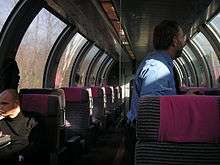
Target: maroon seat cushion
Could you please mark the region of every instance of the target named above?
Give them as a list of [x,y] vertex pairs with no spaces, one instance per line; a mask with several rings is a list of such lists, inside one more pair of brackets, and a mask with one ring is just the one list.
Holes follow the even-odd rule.
[[89,98],[88,91],[82,88],[78,87],[73,87],[69,88],[61,88],[63,89],[65,94],[65,98],[67,102],[85,102],[89,101]]
[[23,111],[30,112],[37,112],[41,114],[46,116],[48,112],[48,95],[42,94],[22,94],[21,97],[21,106]]
[[92,96],[95,97],[103,97],[103,92],[101,88],[102,87],[96,87],[98,86],[94,87],[91,87],[92,92]]
[[188,95],[184,96],[164,96],[160,97],[160,119],[159,140],[162,141],[189,142],[220,142],[220,120],[219,115],[220,117],[219,104],[219,97],[211,96],[201,96]]

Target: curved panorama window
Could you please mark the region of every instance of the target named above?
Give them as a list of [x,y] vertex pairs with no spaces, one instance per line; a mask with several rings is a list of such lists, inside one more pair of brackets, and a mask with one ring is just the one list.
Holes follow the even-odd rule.
[[59,63],[56,75],[55,87],[57,88],[62,87],[68,87],[69,85],[69,80],[71,72],[72,66],[79,52],[83,46],[87,41],[83,36],[78,33],[76,33],[66,48],[63,54]]
[[176,69],[178,73],[180,84],[180,86],[184,86],[186,84],[184,83],[183,82],[183,75],[182,71],[180,67],[177,63],[175,59],[173,62],[174,66]]
[[56,17],[43,8],[38,15],[35,18],[29,27],[24,36],[18,50],[16,57],[20,71],[20,78],[21,76],[19,88],[42,87],[44,70],[47,59],[49,55],[49,53],[54,43],[58,36],[62,31],[65,27],[65,24]]
[[196,72],[198,79],[199,86],[207,86],[208,83],[207,80],[205,73],[205,68],[201,60],[201,59],[198,58],[193,52],[188,45],[186,45],[183,50],[188,56],[191,60],[192,62],[195,66]]
[[219,40],[220,37],[220,13],[212,19],[208,24],[208,27],[212,29],[210,30],[214,30],[214,34],[218,37]]
[[113,61],[112,57],[110,60],[109,58],[109,62],[108,60],[105,65],[103,67],[101,77],[101,83],[104,85],[106,85],[107,82],[107,78],[109,78],[105,76],[108,76],[108,72],[111,71],[109,69],[111,68],[108,68],[112,65]]
[[188,60],[186,60],[188,59],[183,57],[184,55],[181,57],[180,56],[180,60],[182,60],[182,62],[185,66],[186,69],[188,73],[188,80],[190,84],[190,86],[196,86],[196,81],[195,83],[196,78],[194,74],[193,69],[190,64]]
[[84,85],[85,84],[85,80],[86,76],[85,74],[86,74],[90,63],[96,54],[97,54],[99,50],[100,49],[95,46],[93,46],[85,56],[85,57],[82,62],[81,62],[79,66],[80,66],[80,67],[78,71],[80,76],[80,85]]
[[19,0],[0,0],[0,8],[1,6],[0,13],[0,32],[4,24],[10,13],[15,6]]
[[220,74],[220,66],[218,58],[213,48],[205,36],[204,36],[201,32],[197,34],[193,39],[197,45],[203,53],[206,60],[207,61],[210,68],[211,72],[214,82],[214,84],[217,84],[217,79],[219,78]]
[[95,82],[97,75],[99,69],[104,60],[108,57],[106,53],[104,53],[99,59],[97,63],[94,67],[91,73],[92,73],[90,76],[90,83],[91,85],[95,85]]

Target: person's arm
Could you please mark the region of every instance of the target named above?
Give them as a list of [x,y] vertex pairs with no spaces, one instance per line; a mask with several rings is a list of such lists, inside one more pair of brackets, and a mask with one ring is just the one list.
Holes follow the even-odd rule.
[[160,70],[156,71],[157,70],[148,70],[144,77],[140,77],[142,78],[142,82],[140,95],[142,96],[147,95],[167,95],[176,94],[174,89],[175,87],[171,80],[173,80],[169,77],[171,76],[169,70],[163,70],[163,72],[160,72]]

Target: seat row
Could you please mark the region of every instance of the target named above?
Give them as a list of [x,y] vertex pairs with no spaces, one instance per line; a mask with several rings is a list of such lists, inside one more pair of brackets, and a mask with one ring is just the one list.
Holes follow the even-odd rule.
[[[42,160],[49,162],[46,164],[65,164],[66,161],[73,161],[73,159],[87,150],[90,143],[92,143],[96,138],[98,130],[105,129],[106,125],[106,118],[110,118],[115,119],[117,113],[120,113],[120,101],[122,99],[117,96],[121,96],[119,88],[107,87],[76,88],[76,87],[57,89],[20,89],[21,106],[23,111],[26,116],[32,116],[34,112],[39,113],[38,118],[44,118],[44,127],[46,133],[44,137],[48,143],[42,150],[47,148],[48,152],[48,160]],[[41,119],[37,119],[38,121],[42,121]]]

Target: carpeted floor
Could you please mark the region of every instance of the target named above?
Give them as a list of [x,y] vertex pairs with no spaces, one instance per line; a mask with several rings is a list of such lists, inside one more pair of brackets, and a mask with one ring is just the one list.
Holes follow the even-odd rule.
[[122,143],[122,136],[120,132],[121,131],[114,131],[116,130],[112,128],[103,135],[99,136],[95,144],[96,145],[91,146],[87,154],[82,155],[77,164],[78,165],[117,165],[122,164],[124,149]]

